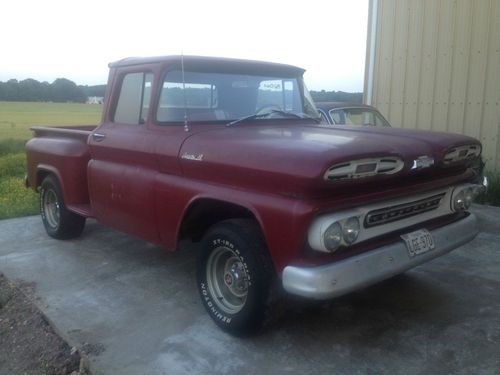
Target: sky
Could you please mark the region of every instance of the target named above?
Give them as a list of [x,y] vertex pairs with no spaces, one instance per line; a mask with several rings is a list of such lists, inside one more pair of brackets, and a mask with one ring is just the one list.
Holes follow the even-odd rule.
[[316,90],[360,92],[363,88],[368,10],[368,0],[311,0],[307,1],[255,0],[244,1],[232,0],[195,1],[191,0],[160,1],[152,0],[131,1],[99,0],[72,1],[46,0],[7,0],[2,3],[0,66],[0,81],[31,78],[50,82],[59,77],[67,78],[81,85],[106,84],[109,62],[132,56],[151,56],[179,54],[243,58],[292,64],[306,69],[305,79],[309,89]]

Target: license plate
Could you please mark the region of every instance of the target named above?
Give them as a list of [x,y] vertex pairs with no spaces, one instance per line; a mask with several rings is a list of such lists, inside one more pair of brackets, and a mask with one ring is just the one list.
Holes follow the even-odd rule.
[[400,236],[405,241],[410,257],[425,253],[435,248],[435,246],[432,235],[429,231],[425,229],[421,229],[414,232],[408,233]]

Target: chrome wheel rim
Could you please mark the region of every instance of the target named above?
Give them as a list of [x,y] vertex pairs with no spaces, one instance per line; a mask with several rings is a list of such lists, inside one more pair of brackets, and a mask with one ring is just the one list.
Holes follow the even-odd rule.
[[47,189],[43,197],[43,210],[45,218],[50,227],[57,228],[59,224],[60,216],[60,207],[57,196],[52,189]]
[[244,266],[240,259],[234,251],[226,247],[218,247],[211,252],[207,262],[206,270],[207,274],[207,285],[210,293],[213,297],[215,304],[222,310],[227,313],[234,314],[240,311],[245,305],[248,293],[248,276]]

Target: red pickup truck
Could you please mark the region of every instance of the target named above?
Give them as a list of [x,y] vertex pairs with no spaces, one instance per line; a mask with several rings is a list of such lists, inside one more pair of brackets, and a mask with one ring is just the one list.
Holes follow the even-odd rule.
[[61,240],[81,235],[86,218],[95,218],[102,223],[174,251],[185,237],[201,242],[197,271],[197,284],[203,305],[216,323],[231,334],[242,334],[254,331],[263,324],[277,287],[292,294],[314,299],[330,299],[393,276],[448,252],[474,238],[477,232],[476,218],[467,211],[475,195],[483,188],[473,167],[480,160],[481,144],[475,139],[462,135],[390,128],[324,125],[303,82],[303,69],[289,65],[231,59],[184,56],[129,58],[111,64],[101,124],[97,126],[63,127],[33,127],[35,137],[27,143],[27,185],[40,193],[41,216],[48,235]]

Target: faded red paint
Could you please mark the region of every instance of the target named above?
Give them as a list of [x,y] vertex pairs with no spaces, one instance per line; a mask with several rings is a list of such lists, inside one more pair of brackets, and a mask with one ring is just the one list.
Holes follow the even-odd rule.
[[[144,125],[122,125],[111,122],[111,113],[117,101],[117,79],[122,73],[148,70],[155,75],[152,94],[157,96],[163,72],[172,65],[178,68],[179,58],[125,60],[111,65],[102,123],[95,130],[91,127],[71,128],[35,128],[36,137],[27,143],[28,175],[31,187],[36,188],[42,182],[36,177],[39,171],[54,173],[61,183],[67,207],[80,214],[97,218],[101,222],[171,250],[176,248],[182,220],[190,205],[202,198],[231,203],[245,208],[253,214],[261,227],[277,270],[281,271],[286,265],[303,259],[308,227],[312,219],[319,213],[435,189],[471,179],[474,174],[464,165],[445,169],[441,164],[444,153],[449,147],[479,142],[463,135],[388,128],[333,126],[326,127],[307,120],[257,121],[226,127],[224,123],[213,125],[191,122],[189,132],[185,131],[182,123],[165,126],[156,123],[152,115]],[[400,156],[405,162],[405,169],[396,175],[349,182],[326,182],[322,177],[330,166],[345,161],[379,156]],[[300,69],[282,65],[228,60],[192,58],[186,65],[205,64],[230,68],[233,64],[255,71],[266,69],[302,74]],[[410,171],[412,160],[423,155],[434,157],[437,166],[428,170]],[[203,155],[203,161],[180,159],[185,154]],[[90,136],[95,131],[107,137],[98,143]],[[156,113],[155,103],[149,113]]]

